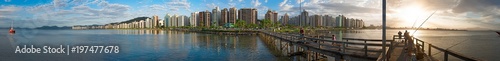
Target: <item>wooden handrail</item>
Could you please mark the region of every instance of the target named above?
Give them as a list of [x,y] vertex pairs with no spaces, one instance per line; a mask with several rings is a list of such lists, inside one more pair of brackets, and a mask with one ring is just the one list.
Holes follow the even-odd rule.
[[[303,38],[309,39],[323,41],[329,42],[340,43],[352,44],[357,45],[362,45],[377,46],[381,46],[384,44],[374,43],[364,43],[354,42],[350,42],[338,41],[330,40],[320,39],[312,37],[305,37]],[[365,39],[360,39],[348,38],[344,38],[346,39],[342,38],[345,40],[349,40],[364,41],[371,41],[373,40]],[[299,37],[301,36],[292,35],[291,36]],[[385,44],[388,45],[390,45],[390,43]],[[391,40],[386,40],[389,41],[393,41]],[[284,34],[287,35],[289,34]],[[380,42],[382,42],[381,40]]]
[[[424,47],[425,49],[425,44],[428,44],[428,51],[427,55],[430,57],[432,57],[431,50],[432,48],[436,49],[441,52],[444,52],[444,61],[448,61],[448,55],[451,55],[457,58],[467,61],[479,61],[481,60],[472,57],[468,57],[466,56],[453,51],[441,48],[438,47],[426,42],[422,41],[422,40],[412,36],[412,40],[413,39],[416,41],[415,46],[417,47],[416,50],[421,50],[416,52],[420,52],[424,53],[425,52]],[[393,38],[399,37],[398,36],[398,35],[394,35]],[[433,58],[430,58],[430,60],[433,60]],[[404,39],[403,37],[402,39]]]
[[[458,53],[453,51],[441,48],[440,48],[436,46],[430,45],[430,47],[431,47],[445,53],[444,55],[447,56],[445,55],[449,55],[448,54],[460,59],[467,61],[478,61],[480,60],[472,57],[466,57],[465,55],[461,54]],[[445,57],[444,56],[445,60],[449,60],[447,59],[449,58]]]
[[[317,44],[317,46],[312,48],[324,49],[320,46],[327,46],[336,48],[341,49],[341,54],[345,54],[345,51],[348,50],[360,51],[364,51],[364,56],[368,56],[368,52],[380,52],[383,50],[370,50],[369,51],[368,46],[381,46],[384,44],[374,43],[367,43],[366,41],[374,41],[381,42],[381,40],[362,39],[348,38],[343,38],[343,40],[352,40],[359,41],[363,41],[365,42],[349,42],[343,41],[331,40],[327,40],[323,38],[310,37],[306,36],[295,35],[291,34],[278,33],[274,33],[262,31],[261,32],[274,37],[290,37],[301,38],[301,37],[305,39],[306,40],[311,40],[305,42],[311,42],[312,40],[320,42],[330,42],[334,43],[345,44],[345,45],[337,47],[330,44],[315,43],[312,45]],[[347,46],[348,44],[353,45],[363,45],[363,47],[359,48],[346,48],[346,44]],[[390,45],[389,43],[385,45]],[[387,41],[391,41],[393,40],[389,40]]]

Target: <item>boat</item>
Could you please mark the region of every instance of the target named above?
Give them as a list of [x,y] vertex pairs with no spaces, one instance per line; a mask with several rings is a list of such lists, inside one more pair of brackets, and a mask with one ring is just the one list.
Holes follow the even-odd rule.
[[9,33],[15,33],[15,30],[12,28],[10,28]]
[[13,22],[12,20],[10,31],[9,29],[9,33],[15,33],[15,31],[13,27]]

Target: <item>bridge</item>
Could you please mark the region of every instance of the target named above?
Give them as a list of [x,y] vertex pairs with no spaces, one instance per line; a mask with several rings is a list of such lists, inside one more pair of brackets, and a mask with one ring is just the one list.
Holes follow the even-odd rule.
[[[259,34],[266,44],[271,45],[275,45],[274,49],[282,51],[280,55],[285,56],[292,57],[292,59],[303,61],[322,61],[328,59],[328,57],[332,57],[336,61],[348,60],[349,61],[439,61],[439,59],[434,58],[431,53],[431,49],[434,49],[440,52],[444,52],[444,56],[443,60],[448,61],[448,55],[467,61],[477,61],[479,60],[471,57],[467,57],[461,54],[448,50],[434,46],[419,39],[413,37],[415,44],[408,44],[409,40],[406,40],[406,38],[395,35],[393,36],[393,40],[386,40],[387,53],[383,57],[382,51],[383,53],[382,46],[383,48],[382,40],[367,39],[349,38],[343,38],[340,40],[332,40],[332,36],[318,35],[310,35],[302,36],[298,34],[283,33],[266,31],[260,31]],[[425,47],[424,43],[428,45],[427,54],[424,49]],[[408,46],[415,47],[412,49],[407,49]],[[414,53],[408,53],[409,50],[414,51]]]

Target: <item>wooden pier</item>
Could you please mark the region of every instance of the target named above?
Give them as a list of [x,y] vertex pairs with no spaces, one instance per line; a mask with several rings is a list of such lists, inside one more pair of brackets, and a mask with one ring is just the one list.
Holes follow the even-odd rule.
[[[272,41],[266,41],[266,42],[271,44],[278,45],[277,49],[284,51],[283,55],[286,56],[294,57],[295,56],[299,56],[304,58],[306,59],[300,59],[298,60],[313,61],[318,61],[327,59],[326,55],[327,56],[334,57],[335,60],[352,60],[357,61],[361,60],[364,61],[369,60],[367,61],[375,60],[379,59],[382,51],[382,40],[361,39],[349,38],[342,38],[342,40],[331,40],[332,38],[331,37],[318,35],[314,36],[306,36],[302,37],[302,36],[296,34],[278,33],[265,31],[261,31],[259,35],[271,40]],[[390,42],[385,45],[388,46],[390,45]],[[391,40],[386,40],[389,41],[393,41]]]
[[[435,46],[429,43],[423,41],[415,37],[412,37],[410,38],[414,40],[412,41],[408,40],[404,37],[399,37],[399,35],[394,35],[392,40],[396,40],[395,44],[392,46],[391,46],[390,50],[395,51],[389,53],[389,61],[417,61],[415,60],[422,61],[440,61],[441,59],[432,57],[437,53],[433,53],[431,52],[433,48],[434,49],[438,51],[438,53],[443,53],[444,53],[443,57],[445,57],[441,60],[445,61],[449,61],[449,55],[453,55],[452,56],[464,61],[481,61],[481,60],[471,57],[466,56],[453,51]],[[407,46],[413,47],[413,49],[405,49],[405,47],[409,47]],[[409,53],[405,51],[411,50],[415,53]],[[425,51],[425,46],[427,43],[427,51]],[[412,42],[415,44],[409,44],[406,42]]]
[[[310,36],[302,36],[298,34],[281,33],[266,31],[260,31],[258,35],[261,36],[268,45],[272,45],[279,46],[274,48],[282,51],[282,56],[287,56],[293,59],[301,61],[323,61],[328,59],[328,57],[332,57],[336,61],[341,61],[345,60],[350,61],[439,61],[439,59],[434,58],[431,53],[431,49],[434,49],[440,52],[444,53],[443,61],[448,61],[448,55],[461,59],[465,61],[479,61],[481,60],[469,57],[463,55],[449,50],[437,47],[423,41],[417,38],[413,37],[414,41],[409,41],[404,38],[397,35],[393,35],[393,40],[386,40],[387,42],[385,46],[389,48],[385,51],[387,51],[386,56],[382,56],[383,48],[382,40],[363,39],[351,38],[342,38],[342,40],[332,40],[331,36],[320,35]],[[404,49],[410,45],[414,48],[412,49]],[[413,50],[413,53],[408,53],[407,50]],[[407,44],[406,42],[414,42],[414,44]],[[425,44],[427,44],[427,51],[425,51]]]

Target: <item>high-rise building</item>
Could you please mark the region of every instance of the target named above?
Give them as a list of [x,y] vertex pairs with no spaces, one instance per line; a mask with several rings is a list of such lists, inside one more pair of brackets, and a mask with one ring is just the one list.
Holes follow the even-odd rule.
[[268,10],[266,14],[265,15],[265,19],[271,20],[272,23],[273,21],[273,23],[277,22],[277,15],[278,17],[277,12],[269,10]]
[[220,20],[222,21],[219,21],[219,25],[221,25],[221,26],[227,23],[230,23],[228,22],[229,18],[228,16],[230,15],[228,15],[229,13],[227,8],[225,8],[221,10],[221,15]]
[[229,13],[228,18],[229,18],[228,22],[231,23],[235,24],[237,19],[237,12],[238,10],[234,7],[233,7],[229,9]]
[[[147,28],[152,28],[152,24],[153,20],[152,22],[151,18],[146,18],[145,22],[146,24],[145,23],[146,27]],[[119,28],[124,28],[122,26],[124,25],[122,24],[121,25],[120,23]]]
[[314,23],[316,22],[314,21],[315,19],[314,15],[310,16],[308,16],[307,20],[309,20],[310,21],[306,21],[306,26],[309,26],[314,27],[316,25]]
[[196,27],[198,22],[197,23],[198,17],[198,12],[193,12],[195,13],[191,13],[190,22],[190,26]]
[[211,13],[211,11],[210,13],[207,9],[206,11],[199,12],[199,18],[197,18],[198,20],[198,24],[197,22],[198,26],[210,27],[211,22],[210,24],[211,21],[210,20],[211,15],[210,17]]
[[343,21],[344,24],[342,25],[346,28],[350,28],[351,26],[350,27],[351,23],[350,25],[352,18],[345,18],[347,19]]
[[153,25],[152,23],[153,26],[151,27],[156,28],[159,26],[159,17],[156,15],[154,15],[153,18]]
[[253,8],[243,8],[239,10],[238,13],[238,15],[239,13],[238,18],[247,22],[247,24],[258,24],[256,23],[257,19],[257,12],[258,14],[257,9]]
[[338,15],[336,18],[336,22],[335,20],[336,24],[336,27],[345,27],[343,26],[346,19],[345,16],[341,15]]
[[177,18],[177,27],[184,26],[185,26],[185,21],[188,20],[186,16],[180,15],[182,16],[177,16],[178,20]]
[[190,22],[190,18],[187,16],[182,16],[186,19],[183,20],[183,26],[189,26]]
[[317,27],[321,27],[323,24],[323,19],[321,15],[314,15],[314,21],[313,19],[314,25],[313,26]]
[[362,20],[360,20],[360,28],[366,27],[365,26],[365,22]]
[[175,27],[175,24],[177,19],[175,13],[174,15],[170,15],[169,21],[169,25],[167,26],[171,27]]
[[214,7],[216,8],[212,10],[211,17],[211,19],[212,23],[211,21],[212,26],[218,26],[219,23],[218,23],[220,20],[221,15],[220,17],[220,11],[218,7]]
[[172,20],[171,23],[172,28],[173,27],[177,27],[178,26],[178,22],[179,18],[177,14],[174,14],[171,19]]
[[170,21],[170,17],[171,15],[170,14],[166,14],[164,18],[164,26],[166,27],[170,27],[171,24],[170,23],[171,19]]
[[300,24],[298,25],[302,26],[311,25],[309,24],[310,22],[308,19],[309,16],[307,11],[303,10],[301,14],[299,16],[299,20],[300,18],[299,22]]
[[327,15],[323,15],[322,18],[322,26],[327,27],[331,27],[331,23],[332,25],[333,23],[331,20],[331,16]]
[[273,17],[274,23],[278,23],[278,14],[275,10],[273,14],[274,19]]
[[281,19],[282,23],[282,25],[287,25],[289,20],[289,17],[287,13],[285,13],[282,17]]

